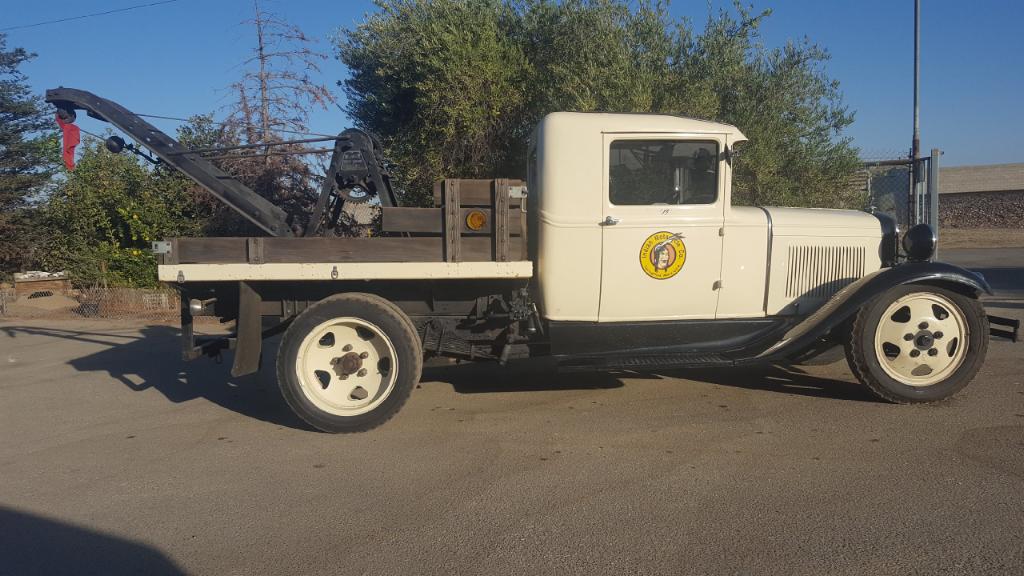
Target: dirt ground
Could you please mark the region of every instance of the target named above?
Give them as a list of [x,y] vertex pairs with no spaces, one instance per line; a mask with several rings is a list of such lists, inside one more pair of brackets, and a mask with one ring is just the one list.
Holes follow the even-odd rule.
[[939,249],[960,248],[1001,248],[1024,247],[1024,228],[1004,229],[983,228],[973,229],[941,228],[939,235]]

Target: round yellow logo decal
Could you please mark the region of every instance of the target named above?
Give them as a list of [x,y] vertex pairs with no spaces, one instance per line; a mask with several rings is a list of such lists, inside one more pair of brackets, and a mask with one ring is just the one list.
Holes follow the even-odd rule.
[[671,278],[679,272],[685,263],[686,255],[686,250],[681,234],[662,231],[651,235],[647,238],[642,247],[639,255],[641,267],[648,276],[659,280]]

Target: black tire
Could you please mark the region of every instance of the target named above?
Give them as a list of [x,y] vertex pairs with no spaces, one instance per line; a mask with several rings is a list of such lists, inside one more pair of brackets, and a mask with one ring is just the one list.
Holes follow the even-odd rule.
[[[423,356],[421,342],[412,322],[399,308],[387,300],[371,294],[349,293],[329,297],[304,310],[292,323],[284,334],[278,351],[277,364],[277,377],[282,396],[291,409],[304,421],[321,431],[333,433],[363,432],[374,428],[390,419],[404,404],[421,376]],[[329,411],[319,407],[304,389],[297,366],[301,344],[311,332],[325,323],[337,318],[356,318],[378,327],[394,347],[395,361],[389,369],[395,370],[394,383],[386,397],[370,410],[364,413],[349,415]]]
[[[845,346],[848,363],[856,378],[881,399],[895,403],[919,403],[936,402],[948,398],[963,389],[976,375],[984,363],[989,339],[989,326],[987,316],[977,299],[934,286],[913,284],[895,287],[880,295],[860,309],[854,319],[851,332]],[[959,366],[944,378],[932,384],[915,386],[908,384],[893,377],[882,367],[875,345],[875,333],[888,307],[899,299],[916,293],[938,295],[956,306],[966,322],[969,333],[964,339],[967,343],[966,352]],[[907,332],[912,332],[918,327],[910,327]]]

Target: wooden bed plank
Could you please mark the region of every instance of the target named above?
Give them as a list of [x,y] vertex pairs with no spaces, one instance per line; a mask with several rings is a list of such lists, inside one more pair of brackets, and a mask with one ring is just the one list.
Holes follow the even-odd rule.
[[[458,179],[460,183],[461,206],[490,207],[494,179]],[[442,197],[443,181],[439,181],[434,184],[433,192],[435,208],[443,206]],[[524,186],[523,180],[506,180],[510,186]],[[510,198],[510,205],[518,209],[521,203],[519,198]]]
[[442,192],[444,233],[442,234],[444,242],[444,260],[450,262],[458,262],[462,259],[461,248],[461,180],[449,179],[444,181]]
[[175,239],[172,245],[175,252],[173,256],[176,263],[223,263],[247,261],[247,238],[201,238],[185,237]]
[[494,185],[492,201],[493,205],[492,211],[495,216],[493,240],[494,238],[494,248],[493,257],[495,261],[509,261],[510,235],[509,224],[510,212],[509,181],[505,179],[494,180]]
[[[443,215],[440,208],[394,207],[384,207],[382,211],[382,230],[387,233],[441,234],[442,228]],[[492,232],[494,221],[492,208],[462,207],[460,218],[463,235],[488,235]],[[466,224],[466,216],[473,211],[483,212],[486,218],[486,225],[478,231],[470,230]],[[516,221],[509,228],[510,236],[520,235],[518,228],[518,211],[514,211],[510,217],[510,221]]]
[[[439,237],[386,238],[267,238],[262,238],[262,259],[264,263],[346,262],[444,262],[444,241]],[[249,244],[247,238],[178,238],[176,244],[176,252],[169,261],[186,264],[246,263],[250,261]],[[466,236],[461,239],[460,246],[463,261],[483,262],[492,260],[492,239],[488,236]],[[524,243],[522,237],[512,237],[510,241],[510,253],[519,254]]]

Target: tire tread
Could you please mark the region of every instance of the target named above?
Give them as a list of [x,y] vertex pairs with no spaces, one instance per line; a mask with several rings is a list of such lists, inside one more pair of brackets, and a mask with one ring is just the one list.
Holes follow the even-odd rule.
[[[936,398],[912,398],[898,394],[885,385],[883,381],[872,371],[868,363],[869,354],[873,352],[866,349],[864,343],[864,334],[872,328],[868,325],[876,300],[860,308],[855,316],[850,334],[845,343],[846,354],[849,366],[855,377],[875,395],[881,399],[891,403],[900,404],[916,403],[921,404],[936,404],[947,400],[961,390],[974,378],[981,366],[980,362],[967,373],[958,373],[951,376],[965,380],[964,384],[958,387],[949,395]],[[981,349],[974,352],[984,358],[987,351],[989,324],[987,316],[981,303],[975,298],[971,298],[929,285],[919,287],[941,294],[960,306],[965,316],[978,316],[982,328]],[[891,293],[889,290],[883,297]]]
[[[372,294],[362,293],[343,293],[324,298],[303,311],[297,319],[286,329],[277,353],[277,379],[283,397],[288,405],[297,416],[311,426],[325,432],[336,433],[353,433],[364,432],[377,428],[390,420],[406,403],[421,374],[423,357],[421,341],[413,323],[403,311],[390,301]],[[413,348],[413,366],[409,367],[415,376],[412,385],[400,386],[396,382],[396,388],[392,393],[393,400],[386,410],[375,414],[379,407],[370,412],[355,417],[344,426],[331,425],[320,421],[311,414],[292,396],[293,392],[287,384],[288,372],[294,368],[294,364],[288,354],[287,342],[296,338],[301,340],[305,335],[296,327],[300,318],[306,313],[315,314],[328,310],[339,301],[354,304],[364,309],[395,318],[404,329],[400,335],[388,334],[393,341],[399,335]],[[395,342],[396,349],[402,344]]]

